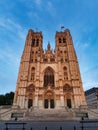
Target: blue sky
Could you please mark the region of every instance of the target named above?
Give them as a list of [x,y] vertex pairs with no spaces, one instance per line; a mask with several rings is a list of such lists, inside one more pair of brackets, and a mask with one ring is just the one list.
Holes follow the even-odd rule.
[[66,28],[64,29],[68,28],[71,32],[75,48],[79,62],[79,63],[81,74],[84,90],[86,90],[92,87],[98,87],[98,51],[97,53],[98,47],[98,0],[44,0],[1,0],[0,3],[0,94],[3,94],[7,92],[14,91],[15,91],[18,73],[20,60],[24,46],[27,33],[30,28],[36,31],[36,28],[38,28],[38,31],[42,31],[44,40],[43,42],[43,46],[45,49],[49,40],[50,42],[51,46],[54,50],[55,42],[55,32],[57,31],[61,31],[60,27],[63,25]]

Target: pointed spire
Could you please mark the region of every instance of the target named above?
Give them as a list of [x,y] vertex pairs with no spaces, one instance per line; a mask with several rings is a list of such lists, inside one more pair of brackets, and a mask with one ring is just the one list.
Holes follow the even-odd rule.
[[50,42],[48,42],[47,49],[48,50],[50,50],[51,49]]

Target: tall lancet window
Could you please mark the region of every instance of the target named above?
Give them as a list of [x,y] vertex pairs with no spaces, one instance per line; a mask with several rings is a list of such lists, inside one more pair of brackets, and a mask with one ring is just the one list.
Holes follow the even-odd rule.
[[34,81],[35,77],[35,68],[33,66],[31,69],[31,80]]
[[37,39],[36,42],[36,46],[39,46],[39,39]]
[[44,87],[47,87],[49,85],[53,87],[54,85],[54,72],[52,68],[48,67],[45,71],[44,76]]
[[35,45],[35,39],[32,39],[32,47],[36,46]]
[[59,38],[59,43],[61,43],[61,38]]
[[67,69],[66,67],[63,68],[64,76],[64,80],[68,80],[68,76]]

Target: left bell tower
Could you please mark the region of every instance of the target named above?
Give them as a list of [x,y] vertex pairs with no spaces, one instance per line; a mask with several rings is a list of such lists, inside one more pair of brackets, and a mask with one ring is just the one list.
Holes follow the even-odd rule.
[[21,59],[19,71],[18,76],[17,82],[16,89],[14,97],[14,101],[13,105],[16,105],[22,107],[20,108],[25,108],[27,104],[26,101],[26,92],[28,84],[29,78],[29,74],[30,64],[32,64],[32,60],[36,61],[35,60],[34,57],[35,59],[35,57],[33,53],[35,52],[33,51],[37,52],[42,50],[42,33],[40,32],[34,32],[34,31],[30,29],[28,32],[28,35],[27,36],[25,45]]

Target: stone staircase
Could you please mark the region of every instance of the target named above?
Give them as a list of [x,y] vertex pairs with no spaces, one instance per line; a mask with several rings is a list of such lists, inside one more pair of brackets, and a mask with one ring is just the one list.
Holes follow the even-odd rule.
[[24,120],[26,120],[30,121],[31,120],[38,121],[42,120],[40,121],[47,121],[52,120],[57,121],[72,119],[73,117],[73,113],[70,111],[63,109],[64,110],[56,109],[49,109],[51,110],[47,109],[42,110],[44,109],[40,110],[42,109],[38,110],[40,109],[35,109],[37,110],[27,111],[25,114]]
[[98,119],[98,109],[92,109],[88,108],[88,111],[89,119]]
[[[73,120],[81,120],[81,114],[83,114],[87,113],[88,115],[88,119],[98,119],[98,108],[91,108],[71,109],[66,108],[60,109],[21,109],[17,107],[2,107],[0,110],[0,120],[15,120],[15,116],[17,116],[17,120],[20,121],[18,120],[24,121],[22,120],[27,121],[58,121]],[[14,118],[12,118],[12,115],[14,115]],[[78,113],[78,117],[77,115]]]
[[[0,109],[0,120],[4,121],[11,120],[13,119],[11,117],[12,113],[21,113],[19,114],[24,113],[25,113],[25,110],[23,109],[19,109],[18,107],[14,108],[12,106],[8,107],[10,106],[2,106]],[[21,119],[23,119],[22,117]]]
[[0,111],[0,120],[9,120],[11,116],[11,113],[14,111],[10,108],[7,108],[3,107]]

